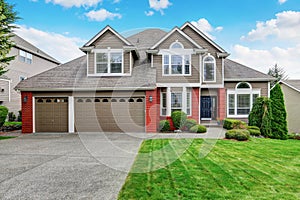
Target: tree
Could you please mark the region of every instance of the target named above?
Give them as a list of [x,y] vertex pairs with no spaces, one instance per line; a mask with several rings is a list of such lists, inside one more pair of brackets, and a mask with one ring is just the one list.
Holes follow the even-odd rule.
[[277,79],[273,81],[271,81],[271,87],[272,87],[278,82],[281,80],[283,80],[287,79],[287,75],[285,75],[285,71],[284,68],[280,67],[279,68],[277,64],[275,64],[275,66],[269,69],[268,74],[269,75],[274,77],[275,78]]
[[272,101],[271,106],[272,104],[272,115],[277,117],[274,117],[271,123],[272,127],[272,134],[273,138],[280,139],[287,139],[288,130],[287,125],[287,121],[286,119],[287,115],[285,107],[284,98],[281,88],[280,84],[276,84],[270,93],[270,97]]
[[15,58],[15,56],[8,56],[8,54],[14,45],[13,41],[11,39],[13,36],[12,32],[14,28],[18,28],[13,24],[18,19],[17,12],[14,11],[14,5],[7,4],[4,0],[0,0],[0,76],[4,74],[7,70],[5,68],[9,63],[9,62]]
[[253,105],[253,106],[248,118],[249,124],[251,126],[255,126],[259,127],[263,136],[273,138],[272,135],[272,130],[271,126],[272,118],[272,114],[271,101],[269,98],[265,97],[258,97]]

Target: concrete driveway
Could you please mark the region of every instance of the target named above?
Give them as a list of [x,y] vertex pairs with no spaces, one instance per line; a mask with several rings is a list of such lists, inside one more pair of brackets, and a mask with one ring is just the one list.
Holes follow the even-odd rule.
[[0,199],[116,199],[119,191],[123,184],[138,151],[142,139],[124,134],[91,134],[46,135],[23,135],[15,139],[4,140],[0,140]]

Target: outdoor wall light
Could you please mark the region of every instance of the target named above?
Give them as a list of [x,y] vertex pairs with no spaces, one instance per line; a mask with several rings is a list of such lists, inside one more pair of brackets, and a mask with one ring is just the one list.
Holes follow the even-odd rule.
[[153,98],[150,94],[149,98],[149,102],[152,103],[153,99]]
[[23,99],[23,103],[27,103],[28,99],[28,97],[26,95]]

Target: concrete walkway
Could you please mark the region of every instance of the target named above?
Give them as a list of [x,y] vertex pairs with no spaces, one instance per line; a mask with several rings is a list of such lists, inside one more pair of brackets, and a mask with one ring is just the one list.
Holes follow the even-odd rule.
[[116,199],[119,192],[133,163],[139,149],[141,143],[144,139],[167,138],[224,138],[224,130],[217,128],[209,128],[207,134],[191,134],[187,133],[173,134],[165,134],[101,133],[58,134],[38,134],[22,135],[14,139],[4,140],[0,140],[0,199]]

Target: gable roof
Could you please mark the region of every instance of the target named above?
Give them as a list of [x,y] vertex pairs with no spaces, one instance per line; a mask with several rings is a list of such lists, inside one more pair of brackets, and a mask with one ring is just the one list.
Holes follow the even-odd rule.
[[198,48],[200,49],[204,49],[199,45],[191,38],[177,27],[175,27],[163,37],[149,49],[154,49],[158,46],[176,31],[189,41]]
[[82,46],[86,47],[90,46],[92,43],[96,41],[99,37],[105,33],[105,32],[110,31],[115,35],[122,41],[127,45],[130,46],[132,46],[132,44],[117,32],[112,28],[108,25],[99,32],[90,40],[85,44]]
[[23,50],[40,57],[57,64],[60,64],[60,62],[46,53],[41,50],[35,46],[25,40],[19,36],[15,34],[13,34],[12,40],[14,41],[16,49],[17,48]]
[[300,92],[300,80],[286,80],[282,81],[282,80],[278,83],[281,83],[295,90],[296,91]]
[[145,90],[154,89],[156,85],[156,73],[154,68],[151,68],[150,64],[147,63],[134,67],[131,76],[115,77],[88,77],[86,68],[87,64],[86,56],[82,56],[65,64],[60,65],[56,67],[20,82],[15,88],[16,89],[24,91],[85,91],[108,90]]
[[179,29],[183,30],[186,26],[189,26],[191,28],[197,33],[201,36],[212,45],[216,48],[223,53],[226,53],[226,51],[217,44],[205,34],[189,22],[187,22]]
[[224,62],[224,80],[227,81],[268,81],[275,80],[275,78],[273,77],[258,71],[254,69],[241,64],[229,59],[225,59]]

